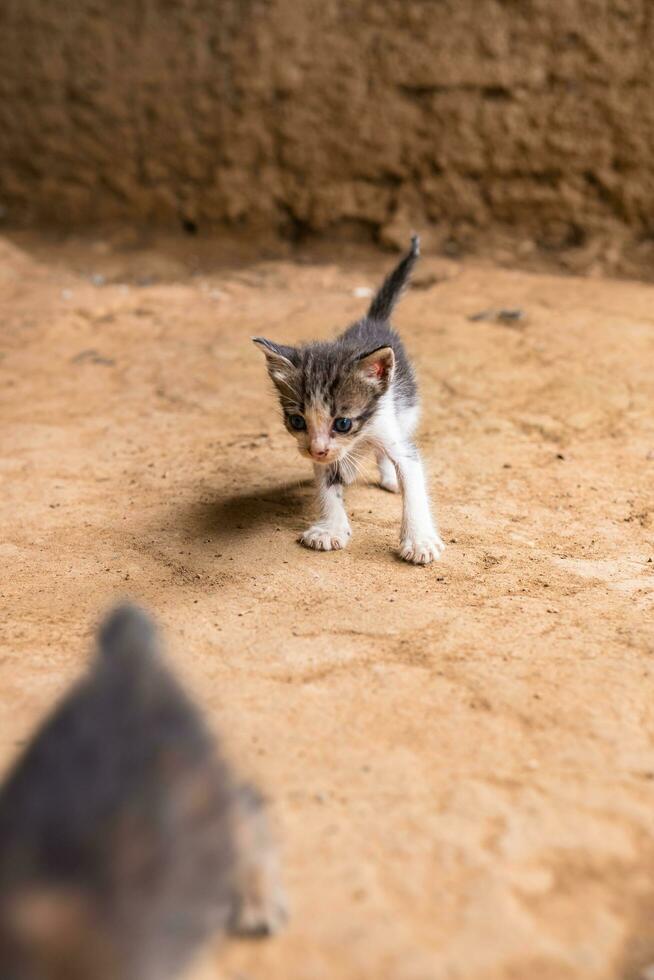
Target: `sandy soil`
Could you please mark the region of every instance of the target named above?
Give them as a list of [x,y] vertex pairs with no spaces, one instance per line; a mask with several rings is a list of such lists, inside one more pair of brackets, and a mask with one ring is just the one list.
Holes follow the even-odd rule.
[[[94,241],[58,247],[25,237],[0,243],[2,443],[1,556],[2,629],[0,743],[5,764],[50,702],[81,668],[99,612],[118,595],[131,595],[155,610],[166,630],[172,660],[223,732],[235,759],[269,791],[282,832],[293,917],[288,933],[269,943],[230,945],[211,974],[235,980],[558,980],[635,977],[654,957],[654,527],[654,288],[640,284],[563,279],[425,259],[416,288],[405,298],[397,320],[419,369],[425,403],[421,439],[448,548],[441,563],[425,571],[395,560],[400,501],[363,483],[348,494],[355,536],[348,551],[322,555],[301,549],[294,540],[313,512],[307,469],[282,429],[252,333],[288,340],[330,335],[364,309],[354,290],[372,285],[389,258],[371,255],[251,261],[226,260],[227,246],[201,257]],[[525,320],[513,326],[468,317],[495,307],[521,307]]]

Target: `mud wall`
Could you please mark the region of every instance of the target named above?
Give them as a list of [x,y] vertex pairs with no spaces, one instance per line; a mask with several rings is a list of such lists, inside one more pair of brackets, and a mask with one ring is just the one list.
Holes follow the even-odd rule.
[[202,229],[229,224],[297,234],[349,225],[382,237],[404,222],[429,221],[460,236],[496,224],[517,228],[548,245],[576,244],[595,231],[623,226],[646,238],[654,227],[654,5],[648,0],[4,0],[0,8],[0,204],[5,222],[52,222],[69,225],[118,220],[144,221]]

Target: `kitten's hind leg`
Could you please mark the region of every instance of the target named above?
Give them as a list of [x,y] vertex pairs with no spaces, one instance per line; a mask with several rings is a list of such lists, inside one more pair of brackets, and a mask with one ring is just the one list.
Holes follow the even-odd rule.
[[343,476],[338,466],[323,466],[315,465],[314,469],[318,494],[320,513],[319,521],[302,534],[299,540],[306,547],[323,551],[339,550],[346,547],[351,537],[351,530],[343,502]]
[[376,456],[379,470],[379,483],[380,487],[392,493],[399,493],[399,484],[395,468],[391,460],[383,451],[379,451]]

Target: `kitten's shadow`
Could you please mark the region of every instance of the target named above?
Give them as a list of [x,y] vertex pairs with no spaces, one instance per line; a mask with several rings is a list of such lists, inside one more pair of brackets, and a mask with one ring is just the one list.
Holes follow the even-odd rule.
[[210,537],[216,541],[228,542],[257,531],[261,527],[271,527],[300,523],[302,515],[311,498],[310,489],[312,485],[310,479],[297,483],[288,483],[263,489],[235,494],[211,501],[201,501],[194,506],[190,515],[189,537]]

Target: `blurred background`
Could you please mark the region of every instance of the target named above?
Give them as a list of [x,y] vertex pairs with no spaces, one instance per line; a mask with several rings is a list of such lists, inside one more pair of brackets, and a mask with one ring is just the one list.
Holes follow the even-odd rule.
[[399,247],[411,226],[430,231],[430,246],[456,255],[477,249],[498,259],[529,263],[538,249],[542,259],[582,271],[651,275],[653,202],[654,86],[651,75],[654,13],[647,0],[198,0],[5,0],[0,11],[0,206],[5,225],[52,224],[64,229],[118,221],[206,235],[227,228],[258,236],[298,240],[329,234]]
[[[236,767],[266,792],[279,834],[291,910],[290,927],[270,942],[210,950],[207,977],[243,980],[651,980],[654,975],[654,570],[654,72],[654,4],[649,0],[0,0],[0,510],[0,764],[8,766],[46,711],[81,671],[100,611],[124,595],[139,601],[163,624],[173,666],[219,732]],[[291,343],[329,337],[359,317],[414,229],[422,235],[422,257],[396,320],[418,372],[423,404],[419,440],[447,550],[430,570],[409,568],[396,560],[401,503],[375,486],[373,468],[347,494],[354,535],[350,547],[332,555],[311,553],[296,543],[315,513],[310,474],[283,428],[254,335]]]

